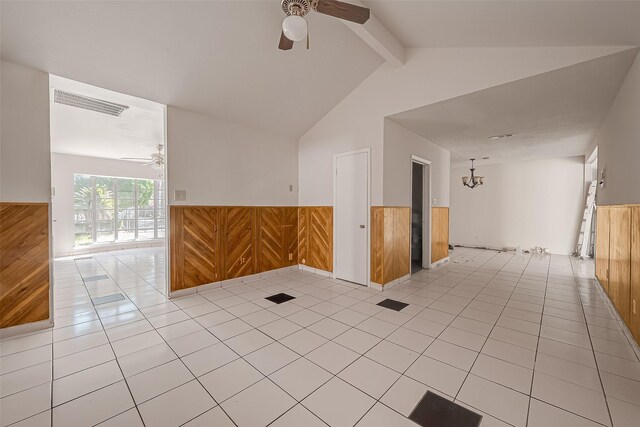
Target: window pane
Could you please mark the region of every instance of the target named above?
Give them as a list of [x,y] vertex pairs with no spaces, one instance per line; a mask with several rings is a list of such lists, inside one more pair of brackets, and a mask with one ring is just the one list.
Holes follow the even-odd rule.
[[164,182],[160,180],[154,180],[127,178],[119,178],[78,174],[74,176],[74,211],[75,239],[76,245],[104,242],[115,242],[117,233],[117,241],[130,241],[136,239],[142,239],[165,238],[165,205]]
[[93,242],[92,233],[92,218],[93,194],[92,177],[85,175],[74,175],[74,211],[75,233],[75,245],[89,244]]

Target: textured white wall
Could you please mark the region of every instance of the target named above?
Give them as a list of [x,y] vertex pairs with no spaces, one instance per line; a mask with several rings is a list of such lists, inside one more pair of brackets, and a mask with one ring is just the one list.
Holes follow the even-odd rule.
[[630,70],[598,134],[598,171],[606,167],[606,189],[599,188],[597,195],[598,205],[635,204],[640,203],[640,148],[640,60],[637,56],[635,61]]
[[149,167],[143,166],[139,163],[101,158],[52,153],[51,158],[52,170],[52,185],[55,189],[52,206],[53,230],[53,248],[55,256],[62,256],[72,252],[75,244],[74,207],[74,174],[82,174],[153,179],[158,179],[158,172]]
[[483,166],[481,162],[476,164],[478,174],[486,177],[484,186],[472,189],[462,186],[461,177],[470,175],[468,168],[456,168],[451,170],[450,239],[452,243],[496,247],[521,247],[526,250],[536,246],[547,247],[555,254],[570,254],[574,249],[584,206],[584,157],[571,157]]
[[11,202],[50,202],[50,162],[49,93],[49,78],[48,74],[2,60],[0,72],[0,115],[0,201]]
[[332,167],[334,154],[371,146],[372,170],[372,205],[381,205],[386,198],[383,193],[384,118],[394,114],[483,89],[578,63],[623,50],[618,47],[593,47],[563,48],[546,47],[542,48],[454,48],[406,49],[406,64],[399,68],[384,63],[299,140],[299,200],[301,205],[330,205],[333,201],[333,182]]
[[438,202],[434,205],[431,200],[431,206],[449,206],[450,162],[450,152],[390,120],[385,119],[384,166],[383,176],[384,180],[384,206],[411,206],[412,202],[411,186],[412,180],[412,154],[431,161],[431,199],[436,198]]
[[[297,144],[295,139],[256,130],[169,106],[167,112],[167,147],[169,200],[170,204],[207,205],[266,205],[289,206],[297,204]],[[187,191],[187,202],[175,202],[173,198],[175,189]],[[293,191],[290,191],[289,185],[293,185]]]

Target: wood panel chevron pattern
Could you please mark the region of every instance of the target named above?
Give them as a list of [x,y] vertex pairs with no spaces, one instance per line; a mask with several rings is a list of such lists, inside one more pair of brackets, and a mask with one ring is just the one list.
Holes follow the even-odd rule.
[[332,271],[333,221],[331,207],[256,207],[170,206],[170,236],[171,290],[176,291],[205,284],[296,265],[303,259],[306,265],[328,271]]
[[298,233],[299,245],[299,254],[300,264],[326,271],[333,271],[333,208],[325,206],[317,206],[313,207],[299,207],[299,229]]
[[249,207],[226,207],[224,210],[224,229],[225,231],[223,244],[225,261],[225,279],[230,279],[249,275],[254,273],[255,268],[254,264],[255,260],[254,254],[255,240],[255,208]]
[[449,255],[449,207],[432,207],[432,237],[431,258],[431,262],[434,263],[448,257]]
[[297,265],[298,261],[298,207],[285,207],[283,210],[283,225],[284,253],[285,255],[284,260],[283,267]]
[[49,261],[49,207],[47,203],[11,203],[1,202],[0,207],[0,328],[15,326],[27,323],[49,319],[50,272]]
[[377,206],[371,208],[371,282],[383,285],[410,273],[410,207],[389,207]]
[[259,208],[259,219],[260,223],[259,227],[260,233],[259,243],[260,265],[260,271],[267,271],[280,268],[284,266],[285,253],[284,240],[284,213],[283,209],[272,207],[266,207],[264,208]]
[[189,207],[171,207],[171,222],[172,226],[171,245],[172,279],[172,290],[184,289],[218,281],[219,275],[217,258],[218,211],[217,207],[191,206]]

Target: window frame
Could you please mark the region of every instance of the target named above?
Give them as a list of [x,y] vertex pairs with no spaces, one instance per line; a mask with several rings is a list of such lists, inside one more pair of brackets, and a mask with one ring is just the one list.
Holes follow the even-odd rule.
[[[158,237],[161,231],[166,237],[166,220],[163,227],[158,227],[158,218],[166,218],[166,204],[165,184],[162,179],[152,179],[128,177],[119,177],[78,173],[74,173],[74,207],[73,211],[74,227],[74,247],[120,243],[126,243],[159,240],[165,237]],[[122,199],[132,203],[134,218],[126,221],[133,221],[133,229],[119,230],[119,214],[120,210],[119,201],[119,181],[133,181],[133,199]],[[98,211],[112,211],[113,240],[105,241],[98,241],[99,228],[97,224],[105,219],[98,219]],[[90,183],[91,196],[89,209],[77,209],[77,186],[78,177],[88,178]],[[111,180],[110,188],[112,195],[113,207],[109,209],[102,206],[98,207],[97,178],[106,178]],[[149,181],[153,182],[152,197],[153,207],[139,205],[139,181]],[[78,243],[77,221],[78,215],[88,211],[91,217],[89,221],[85,219],[82,223],[91,229],[90,240],[84,243]],[[140,211],[153,211],[153,229],[148,228],[139,229]],[[134,239],[119,240],[119,231],[126,232],[134,231]],[[153,230],[153,237],[140,237],[139,231],[149,231]],[[164,215],[158,215],[162,211]]]

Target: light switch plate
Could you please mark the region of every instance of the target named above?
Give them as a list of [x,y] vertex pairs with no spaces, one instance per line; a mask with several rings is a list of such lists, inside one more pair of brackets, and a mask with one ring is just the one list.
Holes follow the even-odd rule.
[[186,190],[175,190],[174,193],[174,201],[181,201],[183,202],[187,200]]

